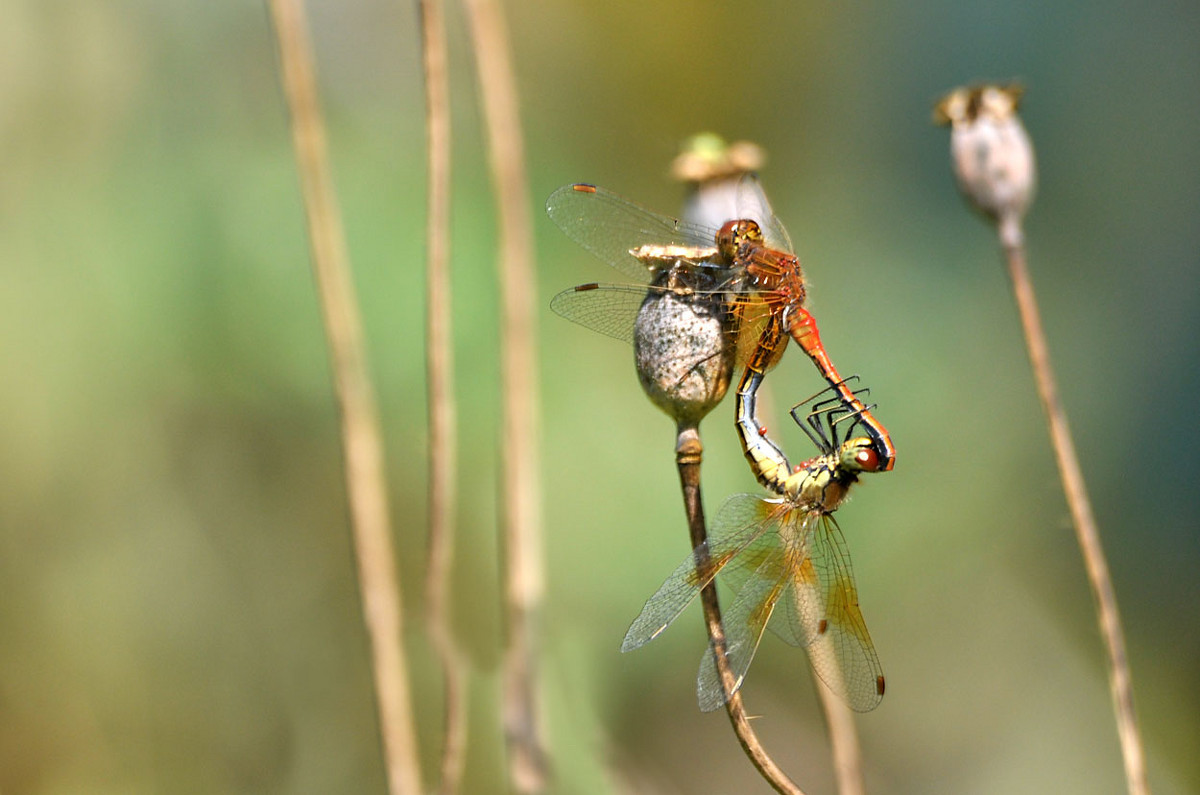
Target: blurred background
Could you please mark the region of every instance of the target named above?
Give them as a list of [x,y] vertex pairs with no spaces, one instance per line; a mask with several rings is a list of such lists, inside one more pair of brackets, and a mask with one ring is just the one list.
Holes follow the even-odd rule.
[[[628,348],[555,317],[546,306],[556,290],[616,274],[570,242],[541,213],[545,196],[564,182],[594,181],[666,213],[678,212],[683,191],[667,170],[682,138],[704,129],[760,143],[770,154],[762,178],[804,261],[827,348],[844,373],[861,373],[900,451],[895,472],[867,479],[839,516],[853,555],[863,609],[889,680],[886,700],[858,722],[873,793],[1124,792],[1099,634],[993,233],[960,202],[949,171],[947,133],[929,123],[940,93],[968,81],[1020,79],[1028,88],[1022,114],[1039,153],[1040,190],[1027,224],[1031,269],[1123,614],[1154,792],[1200,792],[1200,435],[1193,408],[1200,385],[1200,5],[1178,2],[715,3],[547,0],[509,6],[537,228],[547,600],[541,680],[558,792],[766,792],[721,716],[696,711],[693,677],[705,640],[695,605],[660,640],[628,656],[617,651],[628,621],[688,550],[668,420],[641,396]],[[264,4],[0,0],[0,706],[0,792],[10,793],[381,793],[385,787],[348,528],[335,412],[289,136]],[[414,7],[400,2],[309,2],[336,175],[383,413],[425,778],[432,781],[441,717],[439,676],[420,624],[426,477],[423,337],[424,109]],[[496,239],[470,47],[460,9],[449,8],[454,100],[454,290],[462,481],[454,588],[456,629],[472,665],[467,792],[504,791],[498,700]],[[833,791],[827,740],[802,653],[767,637],[743,693],[767,748],[809,793]],[[737,448],[728,401],[705,422],[705,493],[710,514],[728,494],[757,490]],[[798,456],[806,443],[781,410],[820,388],[814,369],[793,350],[769,380],[784,446]]]

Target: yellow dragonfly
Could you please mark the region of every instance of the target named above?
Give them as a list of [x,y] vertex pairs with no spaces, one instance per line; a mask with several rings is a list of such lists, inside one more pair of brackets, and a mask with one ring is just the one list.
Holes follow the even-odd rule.
[[860,413],[837,398],[813,405],[805,429],[823,452],[797,467],[797,489],[775,500],[744,493],[727,499],[710,527],[708,541],[695,549],[649,599],[623,639],[622,652],[635,649],[656,638],[719,573],[736,594],[722,614],[726,659],[734,678],[733,692],[726,694],[717,671],[712,643],[702,659],[697,684],[698,701],[703,711],[717,710],[741,687],[769,621],[773,630],[788,643],[805,649],[817,675],[855,711],[872,711],[882,700],[886,681],[862,614],[846,542],[834,515],[861,473],[880,471],[880,460],[872,439],[860,436],[838,442],[838,424],[846,423],[854,429]]

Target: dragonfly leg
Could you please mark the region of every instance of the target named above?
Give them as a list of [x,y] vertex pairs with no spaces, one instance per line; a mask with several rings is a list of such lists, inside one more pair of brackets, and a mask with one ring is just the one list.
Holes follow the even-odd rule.
[[[853,375],[836,384],[829,386],[793,406],[790,411],[792,418],[824,455],[832,452],[842,443],[835,430],[837,424],[849,416],[858,414],[858,408],[847,404],[837,392],[838,387],[859,379],[858,375]],[[869,394],[869,389],[863,388],[852,392],[856,397]],[[811,403],[809,410],[802,420],[799,413],[800,409]],[[819,397],[828,392],[834,393],[832,397],[814,402]]]
[[816,322],[812,315],[802,308],[792,308],[787,314],[787,331],[814,363],[832,389],[837,393],[843,403],[859,413],[856,423],[865,429],[866,434],[870,439],[880,462],[880,472],[892,469],[895,457],[895,450],[887,430],[873,415],[870,410],[847,385],[847,380],[840,376],[829,357],[821,341]]

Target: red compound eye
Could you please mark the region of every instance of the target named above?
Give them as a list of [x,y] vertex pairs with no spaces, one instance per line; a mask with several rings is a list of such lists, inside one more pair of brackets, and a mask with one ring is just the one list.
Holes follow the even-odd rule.
[[729,246],[736,245],[738,234],[738,221],[734,220],[725,223],[720,229],[717,234],[716,239],[717,246],[721,248]]
[[855,460],[858,465],[863,471],[872,472],[877,471],[880,463],[878,453],[872,448],[863,448],[856,453]]

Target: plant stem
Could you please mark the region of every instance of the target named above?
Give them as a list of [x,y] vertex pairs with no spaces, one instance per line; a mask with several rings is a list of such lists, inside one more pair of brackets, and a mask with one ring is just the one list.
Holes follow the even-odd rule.
[[1009,217],[1000,224],[1002,242],[1038,391],[1046,416],[1064,491],[1069,505],[1078,542],[1095,602],[1099,626],[1107,650],[1110,686],[1128,788],[1131,795],[1145,795],[1149,792],[1146,776],[1144,753],[1134,707],[1131,677],[1121,623],[1114,590],[1065,414],[1060,401],[1031,281],[1027,269],[1020,221]]
[[454,553],[456,482],[456,413],[453,372],[452,319],[449,262],[449,227],[451,170],[449,86],[444,16],[442,0],[420,0],[420,9],[427,110],[428,174],[426,362],[429,434],[429,543],[426,594],[426,624],[444,676],[444,727],[438,791],[447,795],[458,792],[464,770],[467,723],[464,664],[452,632],[449,611],[449,582]]
[[865,787],[862,769],[861,749],[856,730],[853,711],[813,671],[812,675],[825,717],[830,738],[838,795],[864,795]]
[[537,423],[538,411],[534,308],[536,304],[532,236],[525,159],[519,119],[515,74],[512,66],[504,17],[497,0],[468,0],[465,4],[476,61],[499,224],[500,255],[502,400],[503,502],[504,585],[506,637],[504,660],[504,724],[509,756],[509,775],[513,789],[522,793],[541,792],[547,787],[549,763],[538,710],[537,663],[537,625],[541,611],[544,587],[540,517],[540,490],[537,449]]
[[407,679],[407,666],[401,639],[402,614],[398,576],[390,526],[379,419],[365,354],[361,320],[352,282],[343,229],[330,174],[323,121],[316,94],[314,65],[303,6],[301,0],[269,0],[277,41],[283,87],[289,111],[317,287],[322,307],[334,385],[339,404],[349,506],[359,575],[360,597],[372,651],[372,666],[389,788],[392,795],[417,795],[420,791],[420,773]]
[[[725,655],[725,641],[715,580],[708,583],[701,591],[701,600],[707,632],[712,644],[717,669],[727,696],[726,708],[733,729],[745,753],[762,776],[776,791],[785,795],[803,795],[803,791],[782,771],[762,746],[750,724],[743,705],[740,692],[733,692],[735,680]],[[692,549],[706,549],[707,533],[701,495],[700,476],[703,448],[697,425],[679,427],[676,448],[676,459],[688,523]],[[697,565],[703,569],[707,562],[698,559]]]

